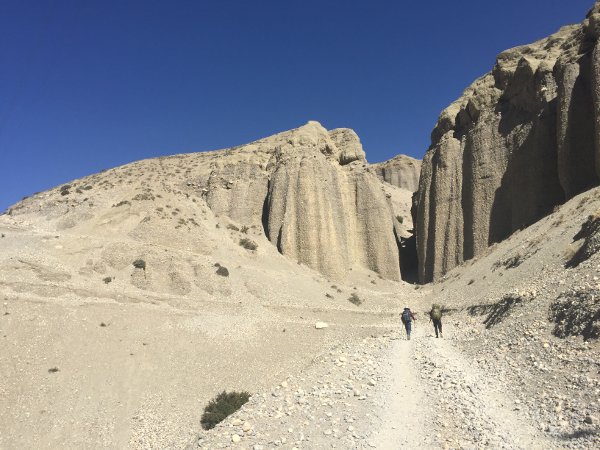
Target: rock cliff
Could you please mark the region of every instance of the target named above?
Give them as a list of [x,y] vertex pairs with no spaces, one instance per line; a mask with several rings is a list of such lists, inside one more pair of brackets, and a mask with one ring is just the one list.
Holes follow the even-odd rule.
[[533,44],[510,49],[500,54],[492,71],[475,81],[460,98],[442,112],[432,133],[432,143],[424,158],[417,198],[416,234],[420,282],[427,282],[436,279],[463,261],[478,255],[490,245],[504,239],[516,230],[526,227],[550,212],[557,205],[598,183],[600,179],[600,47],[597,43],[600,32],[600,2],[596,4],[582,24],[564,27],[555,34]]
[[371,165],[380,179],[395,186],[414,192],[418,189],[421,166],[421,161],[406,155],[400,154],[389,160]]
[[[329,276],[336,278],[345,277],[355,264],[379,273],[383,278],[400,280],[399,248],[394,228],[394,220],[390,203],[378,179],[369,171],[360,140],[352,130],[338,129],[329,132],[316,122],[310,122],[303,127],[258,141],[235,151],[252,152],[269,156],[264,165],[255,160],[253,167],[237,162],[227,164],[214,170],[204,191],[212,211],[226,214],[241,223],[250,223],[260,218],[267,236],[280,252]],[[213,178],[219,182],[210,183]]]

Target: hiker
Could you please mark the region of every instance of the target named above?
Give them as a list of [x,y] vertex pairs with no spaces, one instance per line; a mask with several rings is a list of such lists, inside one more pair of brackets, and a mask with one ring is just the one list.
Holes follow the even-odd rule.
[[410,340],[411,331],[412,327],[412,321],[417,319],[416,318],[415,316],[412,312],[409,307],[405,307],[401,315],[401,319],[405,327],[407,336],[407,340]]
[[442,324],[441,320],[442,316],[442,308],[437,304],[433,304],[430,313],[429,312],[430,317],[430,321],[433,322],[434,327],[436,336],[435,338],[442,337]]

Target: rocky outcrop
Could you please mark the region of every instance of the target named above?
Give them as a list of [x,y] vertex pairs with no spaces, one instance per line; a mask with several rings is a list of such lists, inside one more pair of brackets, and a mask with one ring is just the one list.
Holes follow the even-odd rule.
[[384,181],[395,186],[414,192],[418,189],[421,166],[421,161],[417,159],[401,154],[385,162],[373,164],[372,167],[379,178]]
[[282,253],[331,277],[340,278],[348,274],[354,265],[365,267],[393,280],[400,280],[399,248],[394,228],[394,219],[390,203],[377,178],[369,171],[359,137],[350,129],[337,129],[329,132],[316,122],[310,122],[305,126],[228,151],[225,158],[213,164],[213,169],[205,182],[197,180],[210,208],[217,214],[224,214],[242,224],[261,223],[268,238]]
[[427,282],[436,279],[456,265],[479,254],[492,244],[529,225],[550,212],[557,205],[600,182],[600,47],[597,43],[600,32],[600,4],[597,3],[582,25],[564,27],[554,35],[530,45],[514,48],[500,54],[492,71],[474,82],[459,99],[442,112],[432,133],[432,143],[424,159],[417,199],[416,231],[420,281]]

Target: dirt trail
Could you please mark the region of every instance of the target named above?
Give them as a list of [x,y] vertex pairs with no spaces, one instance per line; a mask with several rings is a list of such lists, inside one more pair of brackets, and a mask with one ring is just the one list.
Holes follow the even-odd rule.
[[[377,449],[481,448],[526,449],[551,449],[560,447],[548,440],[521,410],[519,402],[507,394],[508,390],[495,379],[490,379],[468,360],[463,355],[450,338],[436,339],[427,324],[420,323],[414,331],[411,341],[406,341],[404,335],[390,347],[390,374],[388,383],[380,388],[381,411],[378,415],[382,423],[374,441]],[[452,331],[447,328],[447,335],[452,335]]]
[[430,447],[429,437],[427,433],[427,421],[431,416],[422,383],[419,378],[414,360],[415,352],[414,339],[419,339],[424,335],[419,326],[413,332],[413,341],[406,341],[403,335],[391,345],[389,352],[390,364],[387,375],[391,381],[380,393],[380,400],[384,412],[380,415],[381,425],[377,437],[373,440],[376,448],[384,450],[395,450],[399,448],[412,449]]

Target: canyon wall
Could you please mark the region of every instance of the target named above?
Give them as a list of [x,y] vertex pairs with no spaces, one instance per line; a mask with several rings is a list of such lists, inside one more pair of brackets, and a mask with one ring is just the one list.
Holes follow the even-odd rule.
[[510,49],[500,54],[492,71],[475,81],[460,98],[442,112],[432,133],[432,143],[424,157],[416,203],[416,233],[420,282],[428,282],[436,279],[463,261],[475,257],[492,244],[503,240],[516,230],[526,227],[550,212],[557,205],[598,183],[600,179],[600,47],[597,43],[600,32],[600,3],[596,4],[582,24],[564,27],[555,34],[533,44]]

